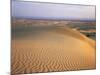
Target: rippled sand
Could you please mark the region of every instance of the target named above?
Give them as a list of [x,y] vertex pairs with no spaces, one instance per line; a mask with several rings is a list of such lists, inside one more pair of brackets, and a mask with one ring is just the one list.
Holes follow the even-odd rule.
[[[95,49],[95,41],[90,39],[86,37],[80,33],[76,31],[72,30],[68,28],[60,27],[54,27],[56,28],[51,29],[53,28],[46,30],[44,29],[40,30],[42,29],[29,33],[31,32],[26,32],[22,33],[19,37],[15,38],[17,37],[12,38],[12,48],[11,53],[12,51],[11,60],[11,71],[12,75],[21,74],[33,73],[42,72],[47,72],[60,71],[64,71],[81,70],[90,69],[94,69],[96,68]],[[16,33],[15,35],[17,35]]]

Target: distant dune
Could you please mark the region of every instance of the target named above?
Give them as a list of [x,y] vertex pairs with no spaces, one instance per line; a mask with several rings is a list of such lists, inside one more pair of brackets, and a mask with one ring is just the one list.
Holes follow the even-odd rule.
[[80,70],[91,69],[95,69],[96,67],[95,51],[96,53],[95,46],[95,41],[91,39],[88,38],[82,34],[78,32],[78,31],[63,27],[54,27],[56,28],[45,30],[45,29],[34,31],[39,34],[34,34],[32,31],[31,34],[27,35],[29,33],[22,34],[26,36],[22,38],[21,37],[12,39],[12,46],[11,67],[11,71],[12,75],[21,74],[33,73],[44,72],[62,71],[67,71]]

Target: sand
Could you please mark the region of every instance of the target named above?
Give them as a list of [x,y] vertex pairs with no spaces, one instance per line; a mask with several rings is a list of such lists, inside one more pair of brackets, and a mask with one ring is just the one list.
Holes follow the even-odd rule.
[[91,39],[88,38],[82,34],[77,31],[68,28],[62,27],[56,27],[47,30],[43,29],[44,30],[39,30],[35,31],[37,34],[32,33],[32,31],[28,33],[28,32],[19,37],[15,38],[12,39],[11,62],[11,71],[12,75],[21,74],[35,73],[44,72],[62,71],[66,71],[81,70],[90,69],[94,69],[96,68],[95,49],[95,41]]

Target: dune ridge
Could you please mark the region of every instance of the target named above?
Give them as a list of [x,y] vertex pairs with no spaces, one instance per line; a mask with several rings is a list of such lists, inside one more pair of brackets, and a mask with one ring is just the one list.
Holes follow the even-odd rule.
[[[88,42],[88,43],[94,47],[95,47],[95,41],[86,37],[87,36],[83,35],[76,30],[71,30],[70,28],[66,27],[61,27],[63,28],[60,27],[58,31],[57,29],[57,32],[63,34],[71,36],[77,39],[81,39],[80,40]],[[72,33],[74,34],[71,34]]]
[[44,72],[64,71],[82,70],[87,69],[94,69],[96,68],[95,49],[95,41],[91,39],[88,38],[77,31],[73,30],[69,28],[61,27],[56,27],[56,28],[48,30],[49,31],[43,31],[41,30],[37,32],[41,33],[36,35],[32,34],[36,37],[32,37],[32,35],[28,36],[21,38],[16,38],[12,40],[12,46],[11,55],[12,53],[11,60],[11,71],[12,75],[21,74],[35,73]]

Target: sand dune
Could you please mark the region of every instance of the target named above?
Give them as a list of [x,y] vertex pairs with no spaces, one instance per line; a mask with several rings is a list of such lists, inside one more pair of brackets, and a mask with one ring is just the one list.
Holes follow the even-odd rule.
[[13,75],[20,74],[34,73],[41,72],[45,72],[62,71],[67,71],[78,70],[91,69],[95,69],[96,65],[95,56],[95,41],[88,38],[83,35],[77,31],[72,30],[68,28],[61,27],[57,27],[53,29],[49,29],[48,31],[43,30],[35,31],[39,33],[36,35],[33,34],[33,33],[27,36],[27,33],[23,35],[26,35],[26,37],[20,38],[21,37],[12,39],[12,55],[11,60],[12,58],[11,65],[11,71]]

